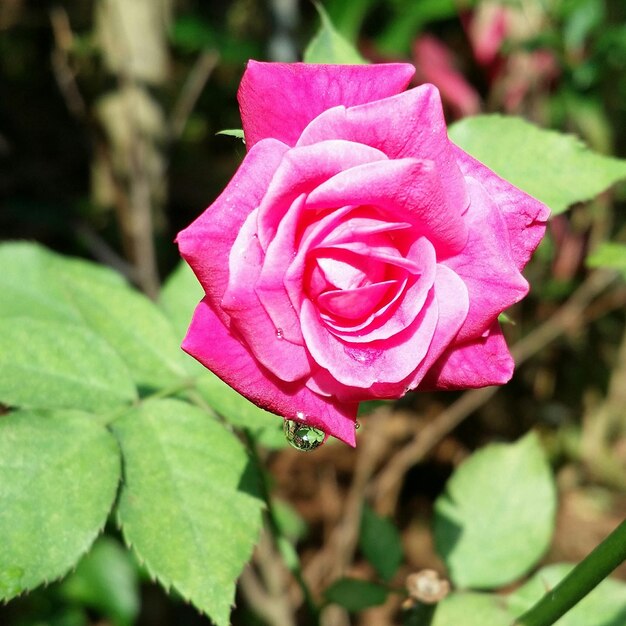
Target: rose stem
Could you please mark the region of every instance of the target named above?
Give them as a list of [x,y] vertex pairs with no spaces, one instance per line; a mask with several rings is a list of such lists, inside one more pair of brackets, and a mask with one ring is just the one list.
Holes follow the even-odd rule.
[[267,474],[260,457],[254,435],[249,430],[244,431],[253,462],[257,466],[260,482],[261,495],[267,507],[267,526],[274,540],[275,546],[301,590],[306,605],[313,621],[313,626],[320,626],[320,609],[314,599],[308,585],[303,576],[298,556],[287,538],[283,536],[277,519],[267,479]]
[[532,607],[515,621],[512,626],[549,626],[553,624],[591,591],[619,565],[626,559],[626,521],[624,521],[562,580],[555,588],[546,594]]

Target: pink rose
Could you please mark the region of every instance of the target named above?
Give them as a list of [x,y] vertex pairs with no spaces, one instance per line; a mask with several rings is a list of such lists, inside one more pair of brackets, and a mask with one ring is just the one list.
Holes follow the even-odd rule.
[[404,91],[414,71],[410,65],[337,66],[250,62],[241,82],[239,100],[248,153],[226,190],[199,218],[177,236],[181,252],[207,293],[196,310],[182,348],[257,405],[288,418],[302,420],[354,446],[354,422],[359,400],[401,397],[407,390],[466,388],[505,383],[512,376],[513,364],[497,320],[499,314],[527,294],[528,284],[520,273],[544,233],[548,209],[492,172],[449,141],[437,89],[428,84]]

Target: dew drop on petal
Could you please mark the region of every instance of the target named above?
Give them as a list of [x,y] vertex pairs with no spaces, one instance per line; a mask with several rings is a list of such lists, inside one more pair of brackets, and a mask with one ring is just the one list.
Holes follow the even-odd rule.
[[359,421],[355,421],[355,430],[359,430],[361,426],[361,423]]
[[306,414],[302,411],[297,411],[296,415],[296,419],[300,421],[301,422],[305,422],[307,419]]
[[282,328],[277,328],[276,331],[276,338],[280,340],[282,340],[284,336],[284,332],[283,332]]
[[327,435],[323,430],[303,424],[295,420],[284,419],[284,430],[285,436],[290,445],[298,450],[307,451],[314,450],[323,444]]

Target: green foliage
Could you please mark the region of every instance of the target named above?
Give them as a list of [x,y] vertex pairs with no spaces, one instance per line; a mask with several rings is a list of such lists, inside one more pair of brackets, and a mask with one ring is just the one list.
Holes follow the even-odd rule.
[[183,337],[189,325],[193,311],[204,295],[202,288],[192,271],[187,263],[181,260],[173,272],[169,275],[162,288],[159,299],[159,305],[173,326],[178,337]]
[[[0,419],[0,567],[0,598],[8,599],[64,574],[86,553],[110,513],[119,480],[119,447],[108,428],[112,428],[122,449],[124,477],[118,512],[125,539],[132,544],[149,569],[166,587],[172,586],[220,626],[227,623],[237,577],[249,557],[260,527],[262,503],[256,496],[255,473],[240,442],[209,413],[180,400],[150,399],[147,394],[174,395],[192,387],[191,374],[207,381],[197,395],[227,412],[251,405],[227,386],[232,400],[212,399],[223,392],[223,384],[179,350],[180,337],[191,313],[200,296],[182,268],[165,287],[160,308],[128,286],[116,273],[87,262],[63,258],[33,244],[17,243],[0,245],[0,285],[7,297],[0,301],[0,402],[16,407],[66,410],[55,413],[17,411]],[[100,542],[61,588],[63,598],[94,608],[120,626],[131,624],[137,611],[135,572],[116,544]],[[256,414],[251,408],[248,417],[252,424]],[[272,417],[272,426],[280,427],[280,420]]]
[[[558,621],[558,626],[623,626],[626,622],[626,586],[623,582],[611,579],[605,579],[592,591]],[[520,615],[532,606],[549,590],[553,589],[569,572],[574,566],[569,564],[554,564],[541,569],[526,583],[507,597],[507,603],[510,611],[516,615]]]
[[626,278],[626,244],[610,242],[605,242],[601,244],[587,257],[586,262],[589,267],[596,268],[607,268],[619,271],[624,278]]
[[356,579],[346,578],[342,578],[333,583],[325,592],[325,597],[328,602],[337,604],[343,607],[350,612],[357,612],[375,606],[383,604],[385,602],[389,592],[387,588],[372,582]]
[[378,38],[377,42],[380,49],[389,56],[404,55],[410,51],[412,44],[422,29],[429,23],[447,19],[456,16],[458,12],[457,2],[453,0],[423,0],[407,3],[402,0],[394,0],[395,15]]
[[384,581],[388,581],[392,579],[403,560],[403,548],[400,535],[395,525],[388,519],[377,515],[368,505],[363,506],[359,542],[359,546],[364,555]]
[[451,594],[438,604],[431,626],[507,626],[513,622],[515,614],[508,611],[501,597],[495,595],[469,592],[462,592]]
[[485,115],[462,119],[449,128],[451,140],[503,177],[549,206],[555,214],[564,212],[570,205],[591,199],[615,183],[626,178],[626,161],[593,153],[577,138],[553,131],[541,129],[519,118],[494,115]]
[[359,53],[335,28],[322,5],[316,3],[316,7],[320,16],[321,22],[321,27],[315,36],[311,41],[305,50],[303,60],[307,63],[348,64],[366,64],[367,62]]
[[[7,243],[0,248],[0,287],[6,296],[0,305],[0,318],[18,315],[45,321],[62,320],[95,333],[99,338],[94,341],[106,341],[128,367],[130,377],[141,387],[156,388],[172,384],[186,375],[183,356],[179,348],[179,341],[166,318],[149,300],[135,291],[115,272],[88,262],[56,255],[36,245],[27,243]],[[83,355],[69,352],[70,345],[67,351],[70,359],[88,358]],[[118,359],[114,357],[111,374],[114,378]],[[81,330],[77,330],[77,336],[87,335]],[[100,383],[107,381],[105,375]]]
[[196,53],[203,50],[219,50],[220,56],[225,62],[239,64],[245,63],[249,58],[261,58],[263,54],[263,47],[257,42],[253,41],[249,38],[235,36],[235,34],[222,30],[214,24],[197,15],[182,15],[175,20],[169,34],[172,43],[183,51],[189,53]]
[[119,451],[113,436],[91,416],[75,412],[41,413],[17,411],[0,419],[0,538],[0,598],[5,600],[65,574],[88,549],[104,525],[114,500],[120,475]]
[[338,31],[344,35],[348,41],[354,42],[357,38],[362,24],[369,10],[376,0],[351,0],[349,3],[344,0],[326,0],[324,6]]
[[226,129],[217,132],[216,135],[222,135],[234,137],[240,139],[245,145],[245,140],[244,131],[241,129]]
[[89,553],[81,560],[76,569],[62,584],[60,588],[61,596],[69,602],[89,607],[106,617],[116,626],[132,626],[139,610],[139,593],[137,569],[128,551],[115,540],[108,537],[102,537],[97,540]]
[[11,406],[42,408],[72,408],[97,411],[110,409],[136,398],[136,392],[128,369],[108,343],[87,328],[71,324],[18,317],[0,319],[0,401]]
[[437,549],[444,559],[455,584],[460,587],[493,588],[507,584],[518,579],[536,564],[549,545],[553,532],[556,507],[556,491],[550,467],[536,435],[531,433],[514,444],[493,444],[475,453],[458,468],[448,482],[445,493],[436,500],[435,537]]
[[153,576],[167,587],[172,586],[186,599],[208,614],[218,626],[227,625],[235,591],[235,581],[250,555],[261,525],[261,502],[257,497],[257,486],[245,450],[235,437],[215,421],[208,419],[202,411],[183,402],[172,400],[149,400],[114,423],[114,430],[119,438],[125,461],[125,478],[119,504],[118,513],[124,537]]

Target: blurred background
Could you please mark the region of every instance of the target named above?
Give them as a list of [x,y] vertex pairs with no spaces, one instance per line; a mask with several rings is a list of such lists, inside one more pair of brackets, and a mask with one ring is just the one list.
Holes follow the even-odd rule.
[[[88,258],[116,268],[150,297],[156,297],[161,283],[179,261],[173,237],[217,197],[246,153],[241,140],[217,132],[241,127],[235,95],[247,59],[295,61],[318,27],[320,19],[312,2],[292,0],[71,0],[53,3],[42,0],[0,0],[0,239],[34,239],[59,252]],[[347,495],[368,501],[377,513],[392,516],[402,533],[407,570],[439,565],[429,529],[432,504],[452,470],[469,452],[490,441],[511,440],[535,426],[549,449],[562,493],[557,539],[547,560],[580,560],[626,513],[626,349],[623,282],[599,283],[585,265],[585,257],[600,241],[626,241],[624,189],[617,188],[552,220],[549,235],[527,272],[533,295],[512,312],[507,334],[521,364],[512,383],[496,393],[411,395],[395,405],[376,408],[385,418],[365,417],[358,452],[334,445],[307,456],[290,450],[268,452],[267,461],[297,537],[305,569],[314,589],[323,588],[334,570],[329,538],[345,522]],[[449,122],[484,111],[521,115],[542,126],[576,134],[598,152],[626,157],[626,3],[622,0],[327,0],[322,3],[340,32],[371,62],[405,60],[417,66],[416,82],[432,82],[440,88]],[[95,589],[76,577],[0,607],[1,625],[208,624],[192,608],[151,585],[131,558],[121,551],[114,526],[100,545],[96,564],[80,575],[98,579]],[[263,624],[246,581],[233,619],[235,624]],[[358,625],[393,623],[394,607],[362,614]],[[346,565],[357,572],[367,568],[356,553]]]

